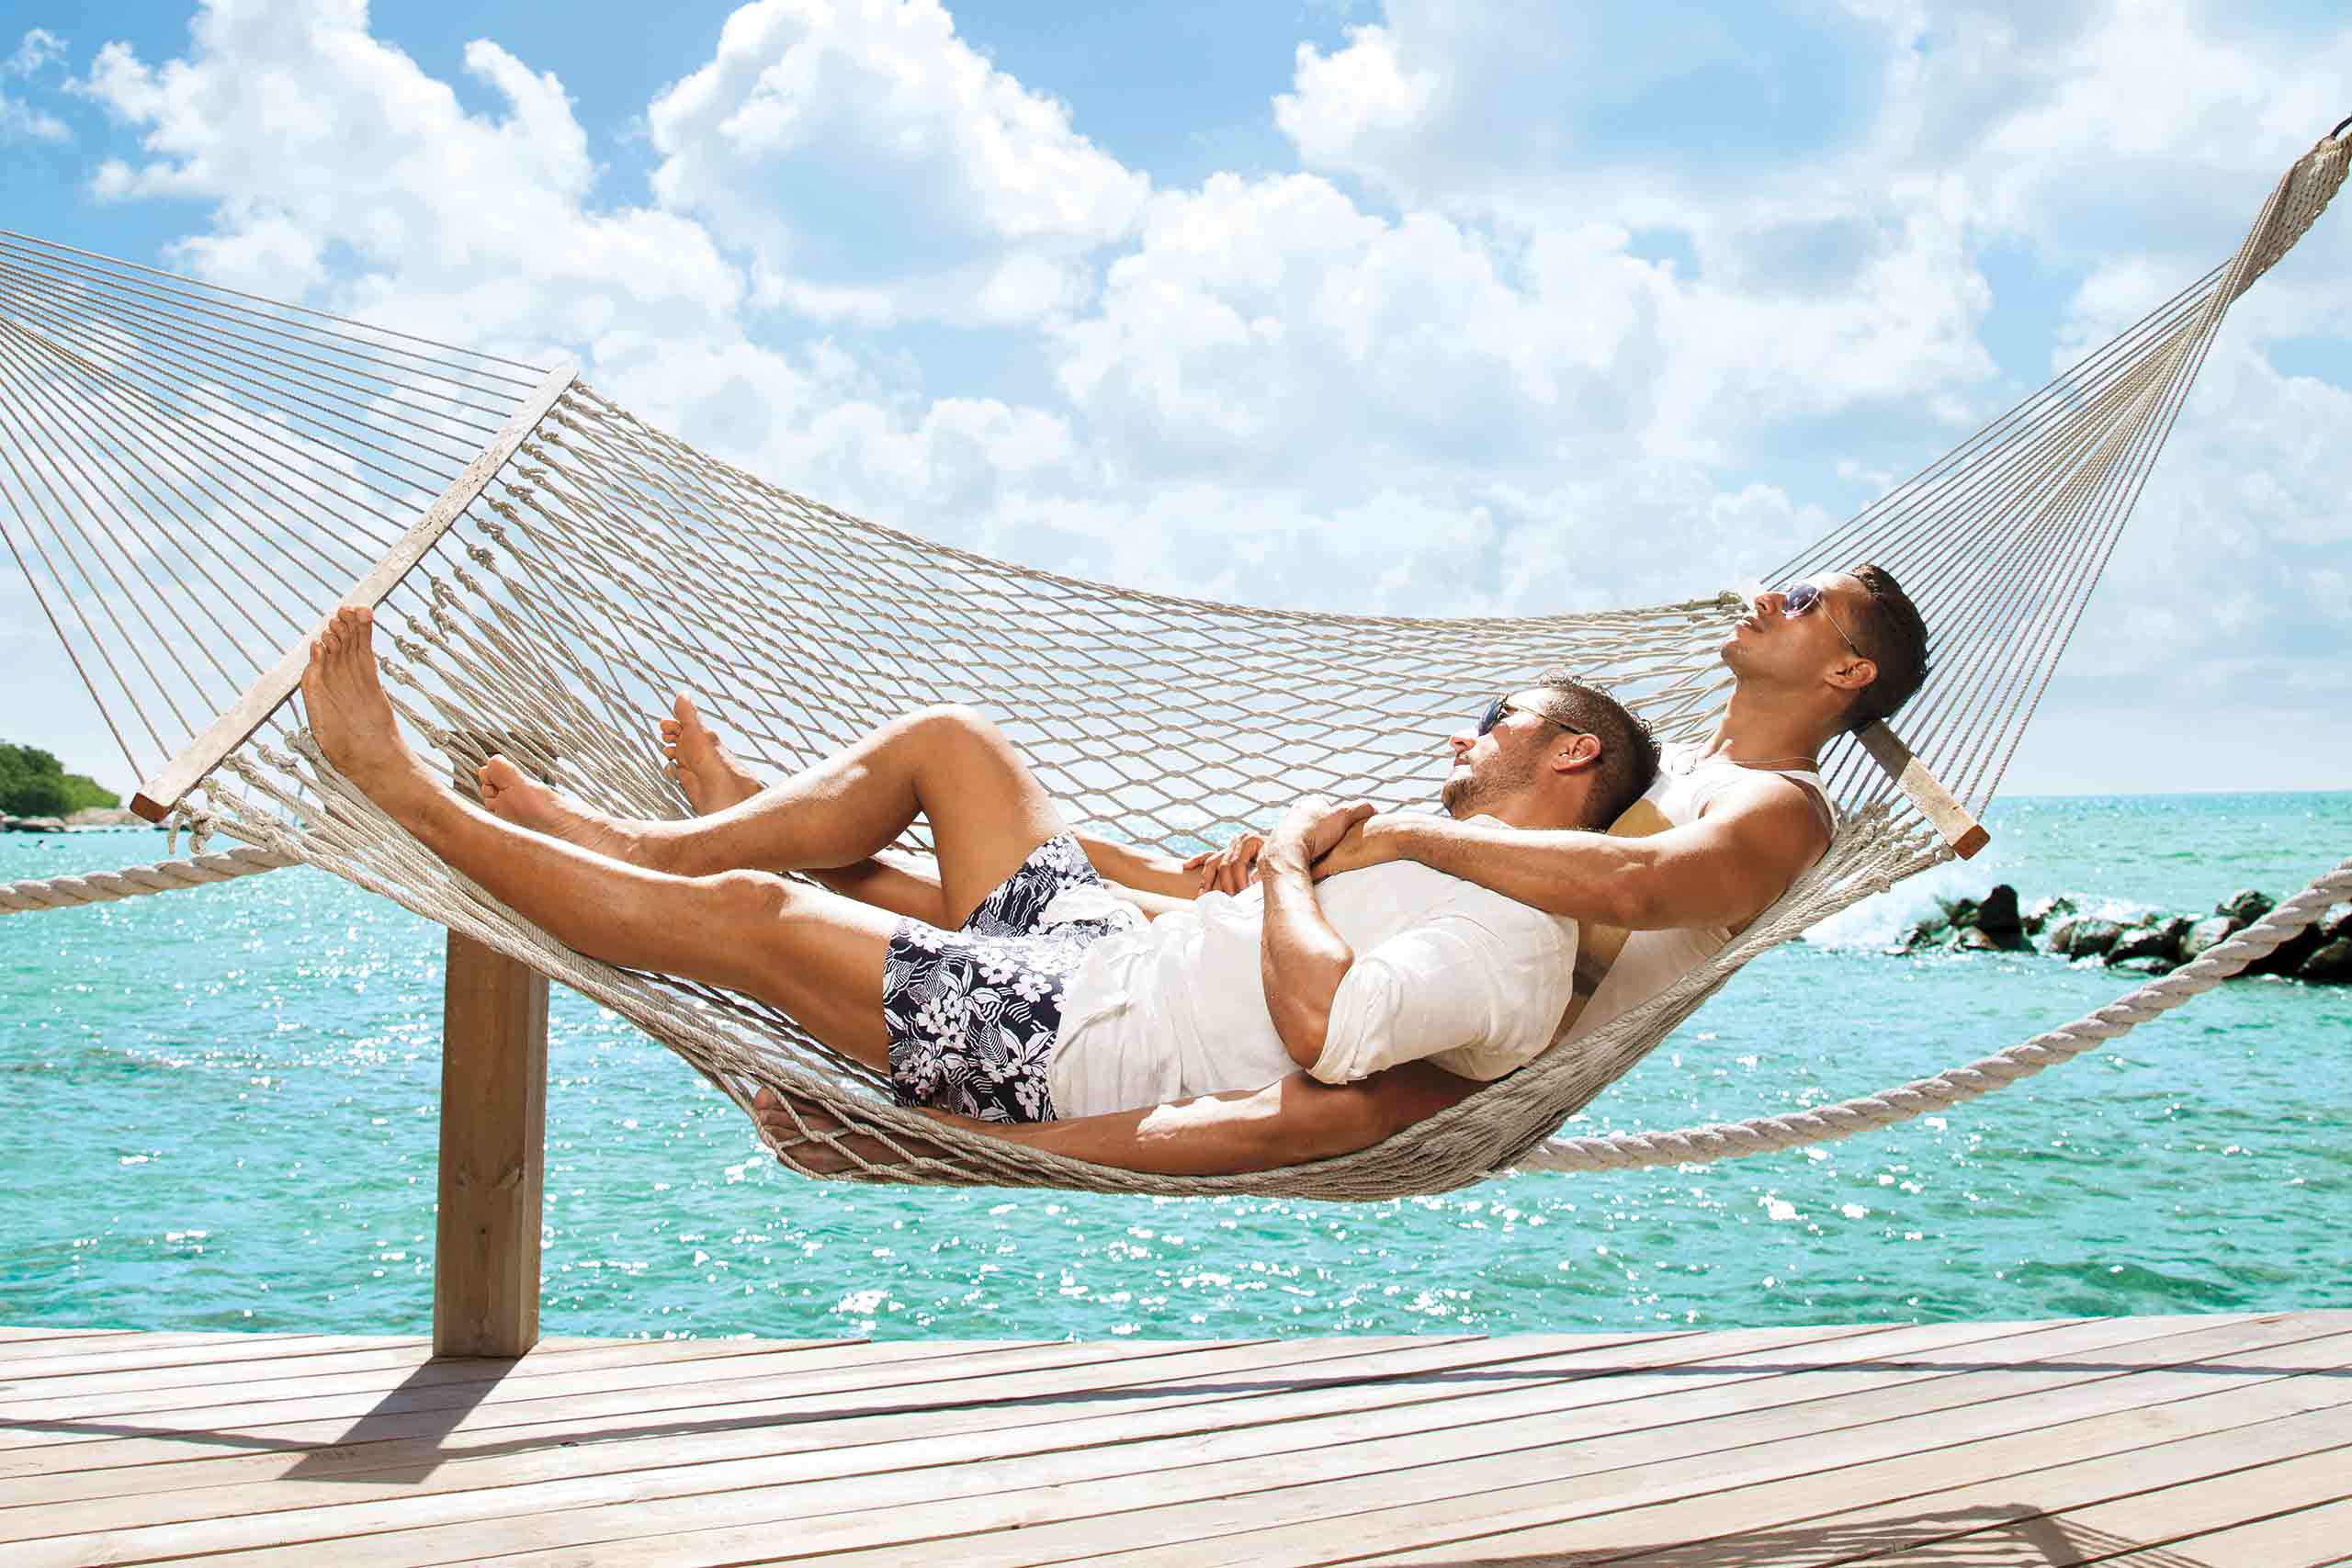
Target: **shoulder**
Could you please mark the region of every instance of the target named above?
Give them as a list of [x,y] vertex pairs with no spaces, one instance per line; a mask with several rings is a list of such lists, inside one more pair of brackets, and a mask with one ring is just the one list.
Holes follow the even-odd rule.
[[1826,800],[1810,784],[1779,772],[1742,770],[1738,776],[1730,778],[1713,791],[1697,814],[1702,818],[1719,821],[1735,818],[1800,821],[1825,828]]

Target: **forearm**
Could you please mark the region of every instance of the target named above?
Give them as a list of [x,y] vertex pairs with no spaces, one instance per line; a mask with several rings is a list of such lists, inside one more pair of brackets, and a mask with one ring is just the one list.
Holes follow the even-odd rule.
[[1375,1144],[1457,1100],[1478,1086],[1418,1064],[1353,1084],[1332,1087],[1298,1072],[1261,1089],[1215,1094],[1167,1104],[1077,1119],[1008,1125],[933,1112],[933,1118],[1051,1154],[1130,1170],[1164,1175],[1222,1175],[1257,1171],[1347,1154]]
[[[1081,830],[1073,832],[1096,872],[1107,881],[1138,892],[1187,901],[1198,897],[1198,878],[1184,870],[1182,861],[1158,852],[1109,840]],[[1145,904],[1148,914],[1159,912]]]
[[959,1125],[1046,1153],[1139,1172],[1170,1175],[1220,1175],[1263,1169],[1314,1156],[1286,1153],[1282,1146],[1282,1100],[1271,1086],[1267,1090],[1214,1095],[1183,1101],[1080,1118],[1014,1124],[956,1122]]
[[1529,830],[1431,816],[1416,816],[1382,823],[1391,858],[1408,859],[1473,882],[1523,904],[1583,921],[1636,929],[1710,922],[1661,917],[1679,914],[1660,900],[1655,852],[1641,840],[1577,830]]
[[1289,1055],[1301,1067],[1312,1068],[1323,1055],[1333,998],[1354,961],[1353,952],[1319,909],[1304,855],[1288,844],[1270,844],[1259,863],[1264,905],[1261,942],[1261,978],[1270,1014]]

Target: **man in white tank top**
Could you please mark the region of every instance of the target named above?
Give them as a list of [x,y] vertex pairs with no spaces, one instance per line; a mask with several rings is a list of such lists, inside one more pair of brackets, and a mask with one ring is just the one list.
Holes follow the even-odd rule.
[[[1927,675],[1927,630],[1917,609],[1884,570],[1868,564],[1758,593],[1719,646],[1735,688],[1707,741],[1668,747],[1647,799],[1668,820],[1665,829],[1643,838],[1570,830],[1532,833],[1419,813],[1381,813],[1355,828],[1312,868],[1317,877],[1405,859],[1453,874],[1547,912],[1630,932],[1599,987],[1577,998],[1566,1039],[1571,1043],[1646,1000],[1714,953],[1771,905],[1826,849],[1837,824],[1816,766],[1820,750],[1840,733],[1892,716]],[[1075,1157],[1163,1174],[1222,1174],[1332,1156],[1376,1143],[1486,1086],[1418,1060],[1337,1087],[1297,1073],[1254,1092],[1204,1096],[1148,1108],[990,1132]],[[1147,893],[1238,892],[1253,882],[1261,837],[1182,863],[1091,839],[1084,846],[1103,877]],[[836,1168],[842,1156],[816,1150],[792,1162],[814,1173]],[[824,1116],[813,1102],[797,1107],[804,1118]]]

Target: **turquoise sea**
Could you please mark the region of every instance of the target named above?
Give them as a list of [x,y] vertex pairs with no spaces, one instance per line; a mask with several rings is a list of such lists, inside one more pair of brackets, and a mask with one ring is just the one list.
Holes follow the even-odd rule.
[[[550,1047],[543,1328],[550,1334],[1085,1337],[1492,1332],[2352,1306],[2352,988],[2238,981],[2104,1051],[1951,1114],[1802,1153],[1616,1177],[1517,1176],[1443,1197],[1351,1207],[1251,1200],[1132,1200],[1004,1190],[925,1191],[810,1182],[777,1167],[734,1109],[663,1050],[576,995],[557,991]],[[321,874],[300,870],[89,909],[0,918],[0,1324],[421,1334],[430,1328],[441,933]],[[2039,955],[1885,955],[1881,947],[1938,893],[1981,892],[1996,879],[2097,908],[2198,909],[2245,886],[2282,896],[2352,851],[2352,794],[2016,799],[1995,808],[1993,848],[1860,908],[1760,961],[1579,1122],[1596,1129],[1725,1119],[1846,1098],[2001,1048],[2128,989],[2128,977]],[[159,858],[160,834],[0,837],[0,882]]]

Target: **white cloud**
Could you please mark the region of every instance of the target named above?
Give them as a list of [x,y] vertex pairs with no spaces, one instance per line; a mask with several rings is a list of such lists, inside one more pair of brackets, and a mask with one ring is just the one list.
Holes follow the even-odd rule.
[[[23,140],[60,141],[70,140],[70,129],[56,117],[0,91],[0,145]],[[64,56],[65,39],[37,27],[24,34],[14,54],[0,62],[0,77],[29,78]]]
[[812,0],[760,0],[729,18],[713,61],[664,91],[648,113],[653,144],[663,156],[653,186],[666,207],[706,218],[724,241],[754,253],[761,299],[815,316],[879,322],[908,317],[971,321],[1022,322],[1073,307],[1091,292],[1090,254],[1130,231],[1148,185],[1073,130],[1068,108],[992,67],[960,39],[938,0],[868,6]]
[[[2277,167],[2327,124],[2312,77],[2352,78],[2352,28],[2297,42],[2221,35],[2187,6],[2156,2],[1926,15],[1894,0],[1807,12],[1761,46],[1722,7],[1665,13],[1678,39],[1630,47],[1598,11],[1401,0],[1329,53],[1306,48],[1275,113],[1303,167],[1159,191],[1087,141],[1068,108],[982,60],[937,5],[763,0],[731,17],[710,58],[649,107],[654,205],[611,199],[592,134],[555,80],[487,39],[463,57],[497,107],[481,114],[371,31],[357,0],[311,8],[220,0],[198,14],[184,57],[150,63],[109,44],[82,89],[129,129],[90,180],[109,199],[194,198],[211,217],[173,254],[207,276],[530,358],[569,347],[605,392],[725,458],[876,520],[1055,570],[1207,598],[1396,614],[1541,614],[1707,593],[1823,535],[1869,477],[1903,475],[2037,379],[2053,321],[2064,354],[2103,338],[2227,251]],[[2352,336],[2341,214],[2240,307],[2051,698],[2069,717],[2028,743],[2027,781],[2075,726],[2267,679],[2287,708],[2316,714],[2324,696],[2274,679],[2341,626],[2347,380],[2309,351]],[[957,323],[992,325],[1021,368],[1001,383],[958,355]],[[1825,103],[1771,104],[1785,81],[1819,79]],[[1825,53],[1785,73],[1772,50]],[[2028,325],[1995,335],[2024,295]]]
[[23,34],[16,51],[0,68],[0,73],[19,76],[31,76],[49,64],[63,59],[67,46],[66,40],[45,28],[34,28]]
[[[392,324],[494,348],[584,343],[621,325],[692,332],[725,321],[744,286],[699,227],[659,209],[591,205],[598,171],[560,85],[487,40],[466,47],[466,70],[498,91],[504,112],[494,118],[466,114],[448,86],[368,32],[365,5],[347,0],[305,8],[305,26],[258,0],[221,0],[198,13],[187,57],[152,67],[119,42],[100,49],[82,90],[139,133],[140,156],[101,164],[93,189],[107,199],[173,196],[214,203],[212,231],[186,240],[173,259],[213,280],[262,292],[294,285],[321,288],[331,306]],[[356,260],[329,269],[322,258],[339,248]]]

